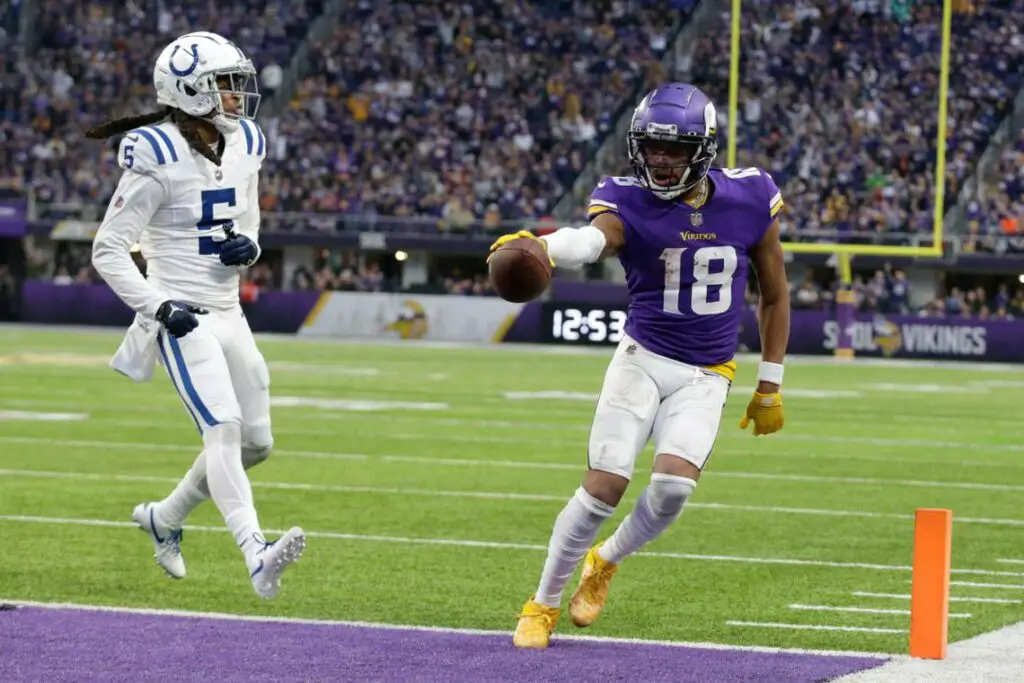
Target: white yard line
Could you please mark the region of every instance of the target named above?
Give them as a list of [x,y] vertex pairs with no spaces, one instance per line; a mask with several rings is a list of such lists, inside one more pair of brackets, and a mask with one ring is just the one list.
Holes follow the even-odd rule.
[[[949,602],[971,603],[986,604],[1024,604],[1024,600],[996,598],[956,596],[949,596]],[[909,594],[897,594],[854,591],[850,595],[857,597],[877,598],[903,600],[910,601],[912,596]]]
[[[901,615],[910,616],[910,610],[869,608],[850,606],[840,606],[818,605],[800,604],[796,603],[787,605],[789,609],[800,611],[812,611],[835,612],[867,614],[882,615]],[[956,618],[967,619],[972,617],[972,613],[949,613],[949,618]]]
[[[510,468],[515,469],[561,470],[579,472],[585,467],[582,463],[552,462],[521,460],[498,460],[483,458],[439,458],[393,454],[389,455],[377,455],[280,449],[273,452],[278,456],[355,461],[378,460],[382,462],[398,462],[412,464]],[[827,476],[711,470],[704,477],[778,481],[812,482],[880,486],[895,486],[986,491],[1024,492],[1024,485],[953,481],[914,480],[858,477],[831,477]],[[198,446],[163,445],[149,443],[89,440],[50,439],[38,437],[0,437],[0,443],[12,443],[91,448],[104,448],[198,452]]]
[[949,582],[951,586],[981,588],[1007,589],[1016,590],[1024,590],[1024,585],[995,583],[984,583],[953,580]]
[[[877,563],[846,562],[791,558],[757,557],[689,553],[656,552],[638,552],[637,557],[763,565],[800,566],[840,569],[857,569],[894,572],[910,572],[912,567],[905,565],[893,565]],[[547,545],[527,543],[438,538],[408,537],[321,531],[306,531],[307,537],[340,540],[350,540],[411,545],[432,545],[504,550],[523,550],[547,552]],[[69,518],[25,515],[0,515],[0,522],[26,523],[123,528],[137,528],[133,522],[83,518]],[[996,576],[1024,576],[1024,573],[1006,572],[972,569],[952,569],[953,574]],[[185,529],[194,532],[227,533],[225,528],[199,525],[186,525]],[[285,530],[263,529],[273,535],[284,534]]]
[[[497,491],[445,490],[421,488],[358,486],[251,480],[253,488],[314,491],[322,492],[479,499],[546,502],[566,502],[568,494],[538,494]],[[908,514],[847,510],[746,505],[709,502],[689,502],[687,509],[799,515],[806,516],[844,517],[912,521],[915,516]],[[0,468],[0,477],[123,482],[160,483],[176,485],[179,480],[173,477],[127,474],[119,473],[113,474]],[[955,522],[965,524],[1024,527],[1024,519],[1001,519],[954,517]]]
[[1010,564],[1015,564],[1024,565],[1024,559],[1006,558],[1000,558],[995,561],[999,563]]
[[801,630],[847,632],[885,634],[899,634],[908,633],[908,629],[850,626],[815,624],[800,624],[730,620],[724,623],[730,626],[755,628]]

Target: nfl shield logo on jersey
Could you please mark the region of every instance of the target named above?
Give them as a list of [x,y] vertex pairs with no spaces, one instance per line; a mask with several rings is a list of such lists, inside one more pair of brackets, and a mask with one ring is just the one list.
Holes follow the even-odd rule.
[[699,212],[694,212],[690,218],[692,226],[699,227],[703,225],[703,215]]
[[118,209],[122,207],[124,205],[124,201],[123,196],[119,196],[116,200],[114,204],[114,207]]

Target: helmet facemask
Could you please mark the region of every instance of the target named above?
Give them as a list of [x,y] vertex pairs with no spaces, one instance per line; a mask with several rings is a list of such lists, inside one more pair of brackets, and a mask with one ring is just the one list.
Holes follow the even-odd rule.
[[208,113],[198,115],[214,124],[220,132],[225,134],[233,132],[238,129],[238,120],[242,118],[255,119],[260,104],[261,96],[258,91],[258,80],[254,69],[244,67],[237,69],[210,72],[197,79],[195,89],[201,94],[208,94],[212,107]]
[[[667,200],[673,199],[689,191],[705,178],[717,153],[717,143],[713,137],[693,134],[683,134],[646,130],[631,130],[627,135],[628,158],[640,183],[660,198]],[[658,126],[651,123],[648,128]]]

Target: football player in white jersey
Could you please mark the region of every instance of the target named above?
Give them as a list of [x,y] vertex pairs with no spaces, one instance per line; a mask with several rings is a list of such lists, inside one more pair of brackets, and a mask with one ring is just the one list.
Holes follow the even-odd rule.
[[[259,104],[256,72],[250,60],[231,41],[210,32],[195,32],[180,37],[164,48],[152,72],[159,109],[149,114],[112,121],[87,132],[88,137],[101,139],[127,132],[119,146],[118,161],[123,173],[94,241],[92,263],[105,282],[138,314],[110,365],[136,381],[150,380],[157,355],[203,438],[203,449],[179,485],[162,501],[137,505],[132,517],[155,545],[157,562],[172,578],[184,578],[185,567],[180,548],[181,529],[189,513],[208,498],[212,498],[245,557],[254,590],[265,599],[278,594],[281,573],[303,553],[305,533],[295,526],[272,544],[263,539],[246,470],[267,458],[272,446],[268,370],[239,305],[239,270],[259,258],[258,176],[267,144],[254,118]],[[129,252],[137,242],[146,261],[147,277],[142,276]]]

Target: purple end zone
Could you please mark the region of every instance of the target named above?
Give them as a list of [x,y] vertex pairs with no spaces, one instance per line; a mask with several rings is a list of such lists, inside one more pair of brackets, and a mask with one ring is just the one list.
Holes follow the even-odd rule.
[[565,640],[557,641],[547,651],[517,651],[509,637],[360,627],[350,625],[254,622],[128,613],[26,607],[0,612],[0,681],[217,681],[374,681],[385,683],[404,681],[567,681],[579,678],[606,681],[689,681],[797,683],[828,680],[841,675],[878,666],[887,660],[871,657],[845,657]]

